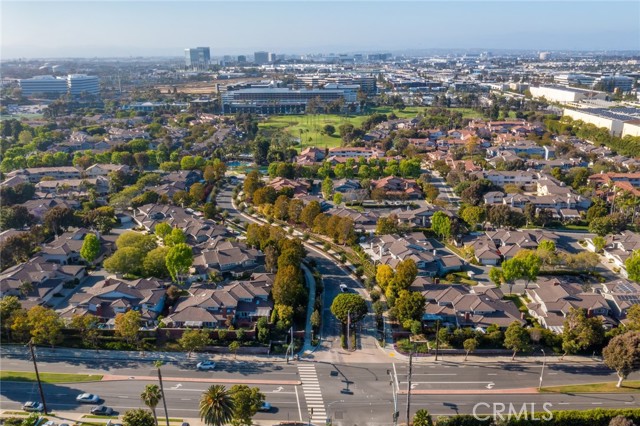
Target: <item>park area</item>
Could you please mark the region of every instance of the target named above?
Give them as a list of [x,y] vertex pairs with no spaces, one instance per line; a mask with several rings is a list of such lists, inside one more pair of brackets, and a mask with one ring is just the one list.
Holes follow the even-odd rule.
[[[342,142],[339,133],[339,127],[344,124],[351,124],[358,128],[372,113],[394,114],[399,118],[403,119],[416,117],[420,113],[424,113],[429,109],[424,107],[408,107],[402,110],[385,107],[378,107],[371,110],[368,114],[358,115],[319,114],[311,115],[275,115],[258,124],[260,129],[269,133],[281,130],[286,132],[293,137],[300,140],[300,144],[296,147],[300,150],[312,146],[320,148],[331,148],[341,146]],[[464,118],[480,118],[481,114],[469,108],[451,108],[462,113]],[[333,135],[326,134],[323,130],[326,125],[331,125],[336,129]]]

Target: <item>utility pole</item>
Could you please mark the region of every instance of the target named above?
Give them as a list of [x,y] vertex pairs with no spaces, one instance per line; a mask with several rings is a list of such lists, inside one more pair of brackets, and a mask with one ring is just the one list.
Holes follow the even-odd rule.
[[162,361],[158,360],[159,361],[155,361],[154,365],[155,365],[157,369],[162,399],[165,415],[166,421],[166,425],[169,426],[169,418],[167,408],[166,400],[163,387],[163,383],[160,366],[163,364]]
[[351,324],[350,323],[350,310],[348,311],[347,326],[347,348],[349,351],[353,348],[351,348],[350,331]]
[[410,354],[409,363],[408,382],[407,393],[406,416],[407,425],[410,425],[410,405],[411,391],[412,369],[412,360],[414,351],[412,347]]
[[539,380],[539,385],[538,390],[540,391],[542,387],[543,381],[543,377],[546,361],[546,354],[544,350],[542,348],[541,350],[542,352],[544,357],[540,375]]
[[439,360],[438,359],[439,343],[439,327],[440,323],[438,319],[436,322],[436,346],[435,361]]
[[42,385],[40,378],[33,346],[32,339],[31,339],[28,344],[30,351],[33,363],[39,390],[39,393],[42,401],[44,413],[46,416],[48,409],[47,411],[47,407],[43,390]]

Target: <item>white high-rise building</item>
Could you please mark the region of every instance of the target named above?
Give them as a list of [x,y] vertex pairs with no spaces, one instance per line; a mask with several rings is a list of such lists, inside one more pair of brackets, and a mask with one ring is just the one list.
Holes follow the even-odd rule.
[[90,76],[82,74],[69,74],[67,78],[69,92],[72,96],[76,96],[82,93],[88,93],[86,94],[96,95],[100,93],[99,81],[98,77],[94,76]]
[[19,80],[19,83],[23,96],[30,96],[34,94],[44,94],[48,95],[55,94],[66,94],[68,90],[68,84],[66,78],[59,78],[48,75],[41,76],[36,76],[32,78]]

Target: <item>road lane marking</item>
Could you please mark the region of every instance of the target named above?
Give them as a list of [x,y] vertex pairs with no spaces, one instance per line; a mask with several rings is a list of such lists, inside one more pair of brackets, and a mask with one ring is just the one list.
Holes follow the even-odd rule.
[[300,419],[301,423],[303,421],[299,397],[298,394],[297,387],[298,386],[294,387],[296,396],[297,403],[299,414]]

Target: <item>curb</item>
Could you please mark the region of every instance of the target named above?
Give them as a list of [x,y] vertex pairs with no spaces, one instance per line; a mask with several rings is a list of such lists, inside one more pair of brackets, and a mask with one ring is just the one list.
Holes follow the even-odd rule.
[[[279,385],[293,385],[295,386],[303,384],[298,380],[276,380],[254,379],[218,379],[214,378],[210,379],[206,378],[190,378],[168,377],[163,377],[163,381],[170,382],[179,382],[214,383],[236,384]],[[157,376],[132,376],[110,375],[104,375],[102,381],[143,381],[141,380],[157,381]]]

